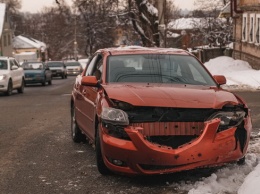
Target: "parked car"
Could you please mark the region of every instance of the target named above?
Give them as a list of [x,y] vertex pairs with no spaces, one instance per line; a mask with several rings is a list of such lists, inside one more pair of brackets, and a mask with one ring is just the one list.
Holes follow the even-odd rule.
[[14,58],[10,57],[2,57],[4,56],[0,57],[0,92],[4,92],[5,94],[9,96],[11,95],[13,90],[17,90],[19,94],[24,92],[24,71],[23,69]]
[[46,63],[47,65],[50,69],[52,73],[52,77],[61,77],[62,79],[67,78],[67,70],[65,65],[64,62],[60,61],[49,61]]
[[83,70],[81,64],[77,61],[69,61],[65,62],[65,63],[67,70],[67,74],[70,75],[78,75],[83,72],[81,71]]
[[50,86],[52,83],[52,73],[48,66],[45,63],[41,62],[24,62],[22,65],[23,68],[25,73],[25,85],[32,84],[41,83],[44,87],[46,84],[47,81]]
[[99,49],[92,57],[86,70],[76,78],[71,97],[71,134],[74,142],[80,142],[86,138],[95,145],[97,168],[101,174],[107,174],[111,171],[115,172],[135,175],[140,174],[148,175],[170,173],[204,167],[217,166],[232,162],[244,163],[252,128],[250,113],[244,99],[220,87],[227,82],[224,76],[218,75],[212,76],[204,66],[196,57],[186,51],[177,49],[134,47]]

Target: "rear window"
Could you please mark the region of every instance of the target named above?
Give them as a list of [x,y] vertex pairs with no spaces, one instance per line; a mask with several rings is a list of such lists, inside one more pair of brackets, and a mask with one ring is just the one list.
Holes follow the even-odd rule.
[[81,66],[79,62],[66,62],[65,65],[68,66]]
[[24,70],[39,70],[43,69],[43,64],[41,63],[23,63],[22,66]]
[[47,63],[49,67],[62,67],[63,65],[63,63],[61,62],[49,62]]

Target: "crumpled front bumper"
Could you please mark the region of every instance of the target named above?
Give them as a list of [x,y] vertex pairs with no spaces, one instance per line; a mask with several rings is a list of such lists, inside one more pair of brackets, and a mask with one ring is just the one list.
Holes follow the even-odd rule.
[[[236,161],[245,155],[248,145],[251,129],[252,129],[251,120],[247,119],[244,120],[245,125],[244,126],[246,137],[245,145],[241,147],[240,142],[236,136],[237,127],[232,127],[226,130],[217,133],[217,131],[220,121],[218,118],[210,121],[205,122],[205,126],[202,133],[198,138],[175,149],[173,148],[152,143],[145,139],[141,131],[144,130],[140,127],[127,127],[125,130],[132,141],[129,141],[116,138],[111,136],[105,132],[105,128],[101,127],[101,147],[105,164],[110,170],[121,173],[130,174],[157,174],[170,173],[197,168],[219,165],[224,163]],[[123,166],[116,165],[111,161],[118,160],[124,162]]]

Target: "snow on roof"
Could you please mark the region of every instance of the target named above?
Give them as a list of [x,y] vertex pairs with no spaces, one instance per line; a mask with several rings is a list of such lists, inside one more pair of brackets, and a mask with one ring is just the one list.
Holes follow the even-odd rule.
[[205,22],[205,19],[199,18],[180,18],[175,20],[174,20],[169,23],[168,25],[168,29],[172,29],[181,30],[190,29],[199,28],[206,25],[202,24]]
[[46,44],[42,42],[32,38],[23,36],[21,35],[17,36],[16,36],[13,41],[14,48],[38,48],[36,49],[43,48],[45,51],[46,47]]
[[27,55],[34,55],[36,53],[34,52],[20,52],[22,53],[17,53],[14,55],[24,55],[22,56]]
[[231,2],[228,3],[222,8],[220,13],[219,16],[220,17],[230,17],[230,5],[231,7],[230,3]]
[[0,37],[2,34],[3,29],[5,18],[5,16],[6,4],[2,3],[0,3]]

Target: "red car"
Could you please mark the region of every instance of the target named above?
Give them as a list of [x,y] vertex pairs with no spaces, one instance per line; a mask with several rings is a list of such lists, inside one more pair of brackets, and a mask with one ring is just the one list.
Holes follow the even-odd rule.
[[226,83],[225,76],[212,76],[204,66],[193,55],[186,51],[177,49],[133,47],[126,47],[122,48],[111,48],[98,50],[90,60],[87,67],[81,75],[77,76],[73,89],[71,99],[71,126],[72,138],[74,142],[80,142],[86,139],[95,146],[98,171],[102,174],[113,172],[135,175],[140,174],[150,175],[155,174],[172,173],[202,167],[216,166],[231,162],[244,163],[252,126],[249,110],[243,99],[230,92],[224,90],[219,86]]

